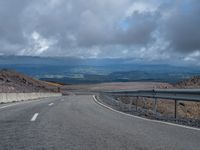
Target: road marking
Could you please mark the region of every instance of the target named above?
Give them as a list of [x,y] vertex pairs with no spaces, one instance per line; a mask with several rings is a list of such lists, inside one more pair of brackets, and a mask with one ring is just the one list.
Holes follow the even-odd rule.
[[179,127],[188,129],[200,131],[200,128],[191,127],[183,125],[176,124],[167,122],[165,122],[157,120],[153,120],[137,116],[136,116],[122,112],[119,111],[112,108],[108,106],[103,104],[96,99],[95,95],[93,95],[93,98],[96,103],[110,110],[124,115],[135,118],[151,122],[165,124],[167,125]]
[[31,119],[30,121],[32,122],[36,120],[39,114],[40,113],[35,113]]
[[41,99],[37,100],[33,100],[21,101],[16,102],[13,104],[8,104],[4,106],[0,107],[0,110],[6,108],[18,105],[30,103],[35,102],[39,102],[43,100]]
[[13,106],[18,105],[18,102],[17,104],[13,104],[0,107],[0,109],[2,109]]
[[51,104],[47,104],[50,106],[54,105],[54,103],[49,103]]
[[0,109],[2,109],[14,106],[22,104],[24,104],[28,103],[42,101],[40,100],[29,100],[27,101],[20,101],[16,102],[13,104],[8,104],[4,106],[0,107]]

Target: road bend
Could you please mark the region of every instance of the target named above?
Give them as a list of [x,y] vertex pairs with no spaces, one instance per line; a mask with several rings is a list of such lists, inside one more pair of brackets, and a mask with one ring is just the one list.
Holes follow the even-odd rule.
[[52,98],[48,98],[36,101],[23,102],[17,103],[17,105],[10,104],[0,105],[0,150],[48,150],[160,150],[164,149],[169,150],[200,150],[200,131],[176,126],[159,123],[132,117],[112,111],[100,105],[95,102],[92,95],[81,95],[77,96],[73,95],[74,96],[69,96]]

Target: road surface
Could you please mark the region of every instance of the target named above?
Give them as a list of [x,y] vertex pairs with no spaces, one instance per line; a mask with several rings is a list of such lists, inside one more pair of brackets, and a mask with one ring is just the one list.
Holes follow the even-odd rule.
[[99,105],[93,100],[93,96],[80,95],[78,96],[71,96],[43,99],[44,100],[15,103],[13,104],[0,105],[0,150],[80,150],[160,150],[164,149],[169,150],[200,150],[200,131],[148,121],[136,118],[117,113]]

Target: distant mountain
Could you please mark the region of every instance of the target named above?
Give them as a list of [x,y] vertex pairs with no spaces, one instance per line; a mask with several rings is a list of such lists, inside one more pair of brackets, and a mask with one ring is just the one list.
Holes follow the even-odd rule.
[[163,70],[145,70],[145,68],[142,72],[142,70],[129,71],[125,72],[113,72],[109,74],[105,75],[91,74],[82,74],[82,76],[74,77],[62,77],[56,78],[58,77],[41,78],[41,80],[63,83],[68,84],[81,84],[94,83],[113,82],[134,82],[138,81],[143,82],[164,82],[173,84],[180,81],[187,79],[191,77],[196,73],[188,71],[189,72],[178,70],[175,71],[171,70],[172,71],[168,70],[169,71]]
[[99,59],[93,58],[86,58],[68,57],[47,57],[29,56],[0,56],[0,64],[5,64],[10,65],[8,64],[23,65],[35,65],[33,64],[40,65],[49,65],[49,64],[53,65],[57,65],[74,66],[84,65],[97,66],[104,66],[109,65],[130,64],[134,64],[139,62],[138,60],[134,60],[129,58],[103,58]]
[[35,78],[40,79],[68,84],[92,83],[111,82],[119,82],[142,81],[165,82],[171,83],[175,83],[187,79],[191,77],[200,75],[200,68],[193,66],[176,66],[165,64],[161,64],[158,62],[155,63],[151,62],[144,62],[140,60],[136,60],[129,58],[117,59],[119,58],[114,59],[110,58],[98,59],[93,58],[89,59],[69,57],[42,57],[20,56],[0,56],[0,69],[3,68],[13,69],[19,72],[21,72]]
[[55,85],[42,81],[35,79],[32,78],[21,73],[15,72],[17,71],[2,69],[4,70],[0,70],[0,93],[5,92],[5,93],[16,92],[48,92],[52,91],[54,92],[58,91],[58,87]]

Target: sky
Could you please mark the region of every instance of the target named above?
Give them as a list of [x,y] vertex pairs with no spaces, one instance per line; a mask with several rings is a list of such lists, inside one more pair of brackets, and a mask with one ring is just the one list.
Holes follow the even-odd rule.
[[200,65],[200,4],[199,0],[30,0],[0,0],[0,55],[5,55],[53,57],[57,56],[68,57],[95,58],[129,58],[138,59],[146,61],[159,61],[188,64]]

